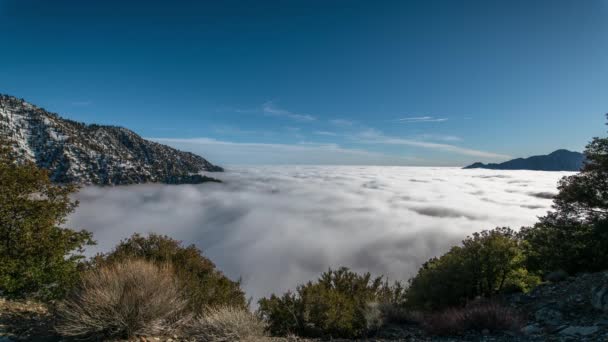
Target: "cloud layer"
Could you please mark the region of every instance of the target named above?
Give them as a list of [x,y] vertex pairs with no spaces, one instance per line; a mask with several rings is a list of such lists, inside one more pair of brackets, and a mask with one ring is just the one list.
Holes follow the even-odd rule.
[[449,168],[383,167],[262,167],[231,170],[220,176],[226,183],[179,186],[149,185],[108,188],[87,187],[77,195],[82,204],[69,220],[70,226],[92,230],[99,244],[89,250],[90,254],[111,249],[119,240],[137,232],[153,232],[167,234],[188,243],[194,243],[223,270],[234,279],[241,277],[247,294],[256,298],[293,288],[298,284],[314,278],[329,267],[347,266],[357,270],[387,275],[391,279],[405,280],[414,274],[422,262],[445,251],[468,234],[500,225],[517,228],[532,223],[551,207],[550,194],[555,193],[557,180],[566,173],[519,171],[466,170]]

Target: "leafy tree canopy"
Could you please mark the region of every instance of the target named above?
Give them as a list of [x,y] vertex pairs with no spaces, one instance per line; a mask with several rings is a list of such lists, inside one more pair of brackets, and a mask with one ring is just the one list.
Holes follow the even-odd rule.
[[559,192],[554,201],[553,211],[541,218],[539,223],[533,227],[522,229],[522,235],[528,243],[526,253],[528,257],[528,265],[529,269],[540,272],[547,272],[562,269],[572,274],[587,271],[600,271],[608,268],[608,258],[605,253],[608,249],[608,137],[602,138],[595,137],[587,146],[585,151],[586,161],[580,173],[563,178],[558,185]]
[[76,282],[78,270],[81,265],[83,248],[94,243],[91,233],[83,230],[77,231],[62,227],[67,217],[78,204],[69,197],[78,189],[72,185],[56,185],[51,183],[47,171],[40,169],[30,162],[17,162],[8,141],[0,140],[0,294],[9,297],[17,297],[34,296],[43,299],[53,299],[61,296]]

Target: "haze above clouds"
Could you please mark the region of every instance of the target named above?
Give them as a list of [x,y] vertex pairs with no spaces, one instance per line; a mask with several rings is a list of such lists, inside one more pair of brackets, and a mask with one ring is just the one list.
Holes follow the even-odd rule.
[[348,266],[355,270],[387,275],[392,280],[407,280],[427,258],[441,254],[470,233],[499,226],[519,227],[533,223],[551,207],[550,194],[555,193],[557,180],[568,173],[523,171],[465,170],[453,168],[321,166],[249,167],[212,175],[224,179],[224,184],[183,185],[179,186],[148,185],[108,188],[87,187],[76,196],[81,204],[68,223],[71,227],[84,228],[93,232],[98,245],[88,250],[88,254],[109,250],[120,240],[136,232],[144,233],[153,232],[165,234],[189,244],[194,243],[227,274],[234,279],[241,277],[247,294],[255,298],[290,289],[305,281],[314,279],[330,267]]

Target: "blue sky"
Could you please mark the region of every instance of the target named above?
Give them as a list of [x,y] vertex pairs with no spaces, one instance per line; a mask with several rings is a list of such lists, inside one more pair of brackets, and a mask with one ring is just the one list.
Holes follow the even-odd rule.
[[605,135],[604,114],[608,109],[608,0],[496,1],[418,1],[294,0],[280,1],[68,1],[0,0],[0,93],[11,94],[77,121],[125,126],[146,137],[201,154],[220,164],[293,164],[463,165],[476,161],[499,161],[514,157],[547,153],[560,147],[580,151],[592,136]]

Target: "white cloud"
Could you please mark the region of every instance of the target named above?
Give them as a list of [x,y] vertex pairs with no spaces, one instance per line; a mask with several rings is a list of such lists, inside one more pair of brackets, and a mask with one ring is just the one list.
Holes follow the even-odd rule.
[[360,142],[372,144],[402,145],[418,147],[442,151],[465,155],[491,159],[510,159],[511,157],[507,155],[473,149],[447,144],[424,141],[386,136],[379,131],[373,129],[369,129],[359,134],[358,139]]
[[224,180],[222,184],[185,185],[181,186],[145,185],[123,187],[85,188],[77,196],[81,204],[68,222],[69,226],[90,229],[99,244],[89,250],[89,254],[109,250],[120,240],[136,232],[154,232],[169,235],[187,244],[194,243],[234,280],[242,276],[246,294],[257,298],[276,292],[282,292],[308,280],[314,279],[329,267],[348,266],[360,272],[366,271],[389,276],[391,280],[407,280],[430,257],[439,255],[470,233],[499,226],[519,227],[533,223],[550,208],[551,200],[533,195],[555,192],[557,179],[569,173],[521,171],[466,170],[451,168],[387,167],[345,167],[294,166],[237,169],[213,175]]
[[446,118],[438,118],[430,116],[421,116],[419,117],[406,117],[397,119],[396,121],[402,123],[411,123],[430,122],[444,122],[449,120]]
[[298,121],[313,121],[317,119],[315,117],[307,114],[300,114],[291,112],[281,108],[277,107],[273,101],[269,101],[263,104],[262,109],[263,113],[268,115],[286,117]]

